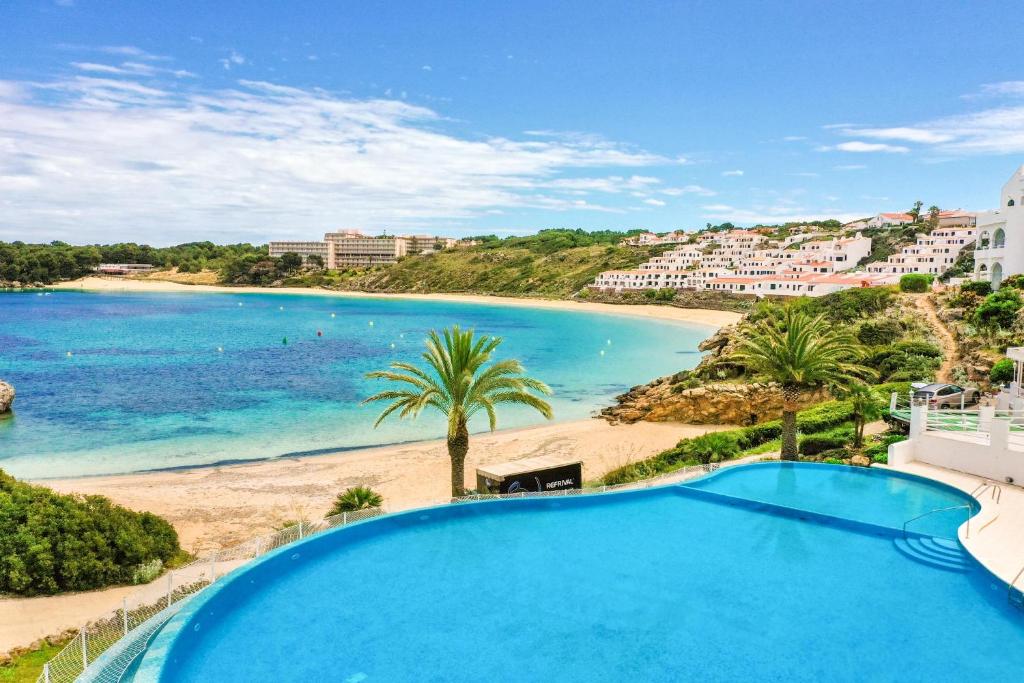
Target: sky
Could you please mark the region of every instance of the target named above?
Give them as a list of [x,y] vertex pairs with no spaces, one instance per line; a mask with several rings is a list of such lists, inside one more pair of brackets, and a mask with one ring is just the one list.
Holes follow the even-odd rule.
[[0,240],[93,242],[134,241],[160,245],[207,239],[218,242],[317,239],[326,231],[352,227],[373,233],[518,234],[549,228],[673,230],[729,221],[743,225],[836,217],[843,220],[910,208],[913,202],[972,210],[994,209],[1002,183],[1024,162],[1024,45],[1018,2],[869,1],[711,2],[497,1],[435,2],[106,2],[99,0],[0,0]]

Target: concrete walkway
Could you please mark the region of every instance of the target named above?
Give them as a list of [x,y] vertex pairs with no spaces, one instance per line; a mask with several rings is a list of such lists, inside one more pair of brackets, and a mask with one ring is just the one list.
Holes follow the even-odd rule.
[[[1001,495],[997,503],[990,490],[979,496],[981,511],[971,519],[969,537],[966,523],[959,530],[959,537],[964,546],[974,557],[999,578],[1009,584],[1024,567],[1024,488],[1007,484],[1000,484]],[[933,479],[955,487],[969,494],[987,479],[915,461],[892,469]],[[1016,587],[1024,590],[1024,575],[1017,582]]]

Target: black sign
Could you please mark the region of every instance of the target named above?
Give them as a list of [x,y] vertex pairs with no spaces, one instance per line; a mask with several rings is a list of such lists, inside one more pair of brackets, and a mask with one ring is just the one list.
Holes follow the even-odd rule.
[[580,463],[523,473],[508,476],[499,484],[499,493],[540,492],[582,488],[582,467]]

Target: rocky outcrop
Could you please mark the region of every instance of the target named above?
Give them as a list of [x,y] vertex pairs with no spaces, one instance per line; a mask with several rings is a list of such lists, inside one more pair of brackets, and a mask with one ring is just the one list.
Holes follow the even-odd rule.
[[0,381],[0,415],[11,410],[15,396],[15,391],[13,386],[1,380]]
[[[711,383],[688,389],[673,376],[661,378],[647,385],[636,387],[617,398],[619,405],[603,409],[601,416],[613,423],[621,422],[630,423],[640,421],[665,422],[672,421],[690,424],[725,424],[748,425],[780,418],[782,411],[782,391],[779,385],[772,383]],[[826,400],[829,396],[826,390],[806,393],[801,399],[800,408]]]

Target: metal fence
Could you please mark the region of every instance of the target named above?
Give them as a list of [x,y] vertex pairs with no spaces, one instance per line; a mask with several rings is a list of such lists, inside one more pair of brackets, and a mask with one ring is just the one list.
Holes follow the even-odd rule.
[[[36,683],[71,683],[77,680],[104,683],[117,683],[134,660],[147,646],[150,639],[183,605],[187,598],[199,592],[233,570],[277,548],[334,528],[383,514],[379,508],[339,514],[317,521],[305,521],[273,533],[257,537],[235,546],[217,551],[171,571],[123,599],[121,604],[95,621],[82,626],[76,636],[46,664]],[[451,499],[452,504],[484,500],[568,496],[611,492],[645,488],[688,480],[718,469],[718,463],[690,466],[635,482],[580,489],[506,494],[475,494]]]
[[82,626],[76,635],[58,654],[46,663],[36,683],[71,683],[77,680],[117,683],[136,656],[144,650],[151,636],[178,611],[187,597],[195,594],[238,567],[277,548],[334,528],[384,514],[378,509],[368,509],[334,515],[318,521],[305,521],[225,549],[221,549],[167,573],[124,598],[121,604],[91,623]]

